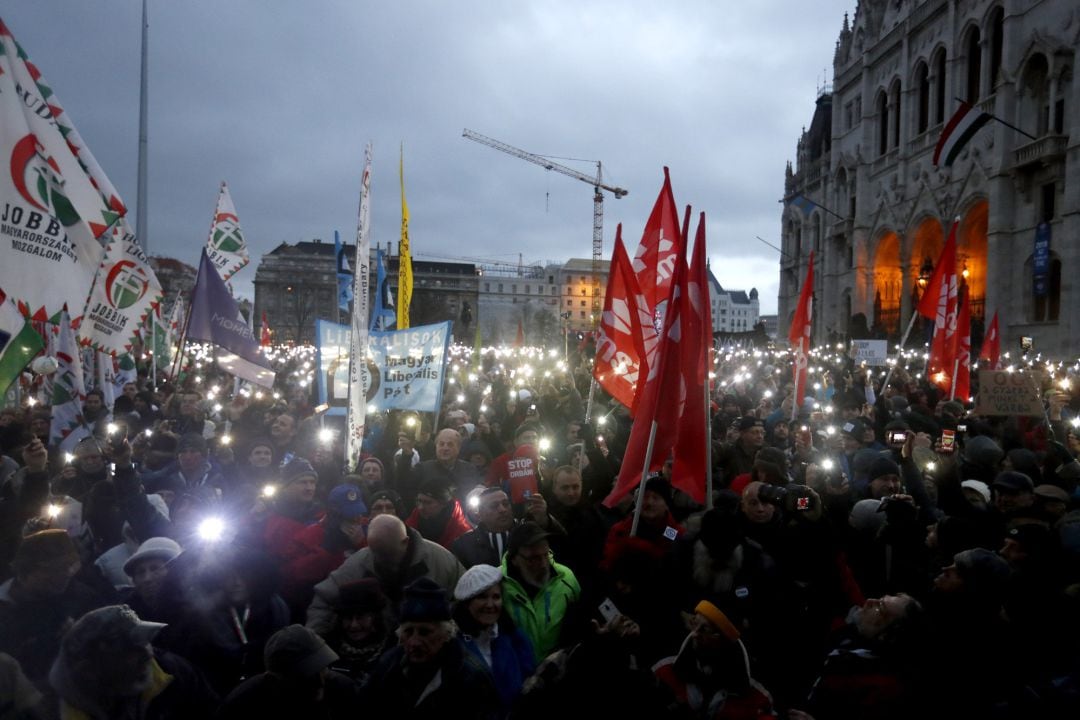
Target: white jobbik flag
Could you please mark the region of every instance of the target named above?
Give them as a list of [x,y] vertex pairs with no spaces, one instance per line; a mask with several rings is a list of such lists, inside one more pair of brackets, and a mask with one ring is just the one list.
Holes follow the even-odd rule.
[[160,302],[162,294],[161,286],[143,251],[124,220],[120,220],[112,232],[89,299],[84,310],[79,335],[82,342],[110,355],[116,355],[130,352],[138,329],[144,325],[147,316]]
[[239,223],[238,216],[226,183],[222,182],[206,248],[208,257],[224,282],[250,262],[249,254]]
[[45,320],[65,306],[81,311],[104,252],[100,239],[126,211],[116,192],[82,140],[55,95],[4,24],[0,20],[0,258],[0,290],[19,304],[24,313],[36,320]]

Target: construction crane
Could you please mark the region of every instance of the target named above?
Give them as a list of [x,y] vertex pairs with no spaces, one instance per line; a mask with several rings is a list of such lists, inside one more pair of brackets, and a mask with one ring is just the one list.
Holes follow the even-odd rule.
[[525,151],[468,129],[463,129],[463,137],[535,164],[552,171],[558,172],[591,185],[594,189],[593,235],[592,250],[592,275],[593,287],[592,318],[594,323],[598,321],[600,313],[600,267],[603,257],[603,189],[611,193],[618,199],[628,195],[628,190],[602,183],[602,165],[600,161],[596,161],[597,170],[595,178],[560,164],[546,157]]

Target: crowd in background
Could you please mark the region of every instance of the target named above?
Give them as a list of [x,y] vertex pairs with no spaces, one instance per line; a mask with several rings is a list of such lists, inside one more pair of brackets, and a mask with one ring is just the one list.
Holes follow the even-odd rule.
[[453,361],[438,415],[398,411],[368,414],[360,463],[346,469],[342,417],[318,413],[299,356],[281,371],[275,391],[226,393],[233,380],[212,370],[153,388],[145,375],[126,385],[109,407],[100,391],[87,394],[82,415],[93,433],[67,453],[49,440],[50,408],[38,402],[0,412],[0,718],[353,717],[371,712],[391,717],[546,718],[620,712],[632,717],[745,718],[1077,717],[1080,712],[1080,501],[1080,400],[1066,374],[1045,381],[1043,417],[978,416],[965,401],[949,400],[911,368],[867,369],[842,352],[814,357],[807,401],[793,408],[789,358],[773,351],[721,351],[713,368],[711,497],[705,507],[672,487],[670,457],[631,498],[608,508],[632,422],[627,410],[592,390],[588,353],[508,349]]

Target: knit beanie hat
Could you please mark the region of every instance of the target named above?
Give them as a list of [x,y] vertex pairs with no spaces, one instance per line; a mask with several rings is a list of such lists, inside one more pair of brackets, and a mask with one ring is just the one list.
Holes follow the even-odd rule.
[[281,474],[284,485],[288,485],[304,477],[314,477],[317,481],[318,475],[310,463],[310,462],[303,458],[297,457],[291,460],[282,469]]
[[311,677],[317,674],[337,660],[339,656],[328,646],[324,640],[311,630],[299,624],[293,624],[274,633],[266,643],[264,650],[264,661],[267,671],[294,677]]
[[990,436],[977,436],[970,438],[966,441],[962,457],[965,461],[978,466],[995,470],[1004,456],[1003,451]]
[[359,580],[347,583],[340,587],[337,601],[333,604],[333,608],[339,615],[348,614],[379,613],[386,607],[387,601],[386,597],[375,578],[364,578]]
[[890,459],[885,457],[877,457],[869,467],[868,475],[871,481],[889,475],[900,476],[900,469],[898,465]]
[[459,601],[463,601],[471,599],[486,591],[503,580],[503,575],[499,568],[485,564],[479,564],[470,568],[461,576],[454,591],[454,598]]
[[405,588],[399,616],[402,623],[409,622],[437,622],[451,619],[450,607],[445,590],[432,580],[426,577],[421,577]]
[[990,602],[999,601],[1010,573],[1009,564],[995,552],[982,548],[975,548],[955,554],[954,563],[970,594],[984,599]]

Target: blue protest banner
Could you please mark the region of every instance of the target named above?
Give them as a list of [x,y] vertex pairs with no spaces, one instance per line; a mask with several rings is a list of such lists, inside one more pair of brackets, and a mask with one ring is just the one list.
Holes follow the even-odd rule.
[[1038,297],[1043,297],[1048,294],[1050,262],[1051,227],[1049,223],[1043,222],[1037,226],[1036,231],[1033,255],[1033,284],[1034,294]]

